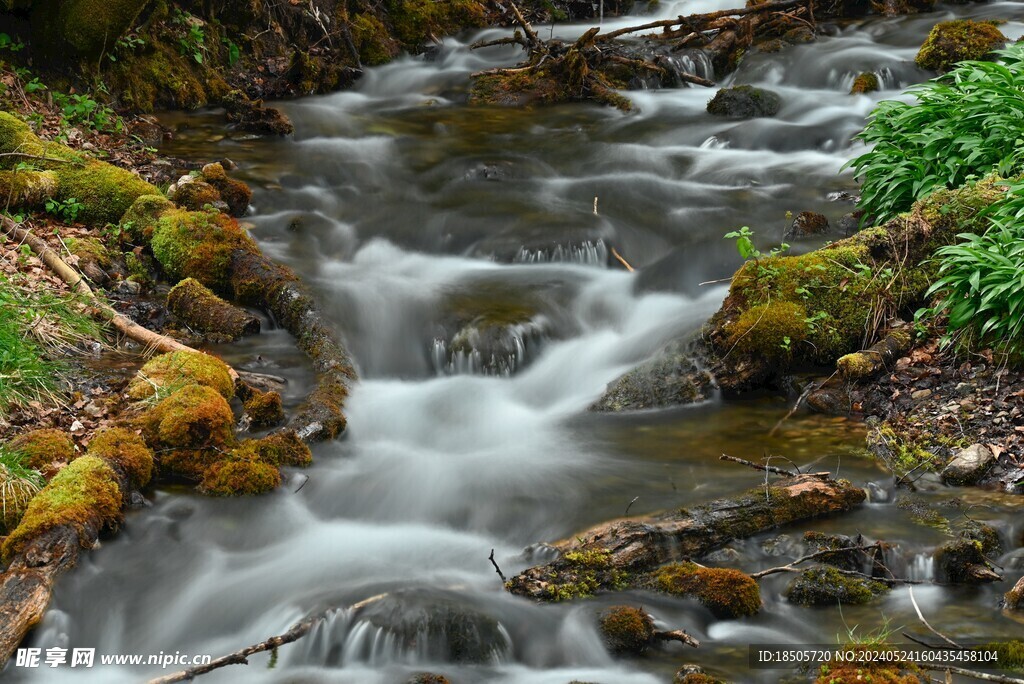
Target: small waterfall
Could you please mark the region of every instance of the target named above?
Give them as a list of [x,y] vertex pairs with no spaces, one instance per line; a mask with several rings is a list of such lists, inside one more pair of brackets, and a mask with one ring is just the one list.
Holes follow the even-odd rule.
[[673,75],[673,79],[675,87],[684,87],[689,85],[679,76],[683,74],[692,75],[711,80],[715,79],[714,68],[709,58],[705,52],[700,50],[688,50],[683,52],[666,56],[663,63],[669,68]]
[[442,375],[454,375],[463,374],[508,377],[525,367],[530,361],[538,356],[545,340],[546,320],[541,319],[527,323],[504,326],[468,326],[457,333],[450,341],[437,336],[432,342],[431,359],[435,372]]
[[601,239],[587,240],[577,245],[573,244],[557,245],[551,248],[530,249],[523,246],[513,259],[514,263],[568,263],[602,267],[607,266],[609,251],[607,244]]
[[931,553],[917,552],[913,557],[908,564],[907,571],[907,577],[912,580],[927,581],[935,580],[934,562]]

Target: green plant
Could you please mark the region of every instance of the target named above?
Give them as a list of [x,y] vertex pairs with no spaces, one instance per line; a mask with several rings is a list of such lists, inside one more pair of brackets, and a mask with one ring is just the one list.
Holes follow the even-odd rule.
[[178,44],[179,52],[183,55],[190,55],[198,64],[203,64],[206,50],[205,40],[206,36],[201,21],[188,13],[175,9],[174,23],[178,24],[183,29],[183,35],[178,38]]
[[0,444],[0,530],[11,531],[17,524],[32,497],[44,486],[45,481],[39,472],[26,466],[24,455]]
[[118,61],[118,55],[129,54],[134,52],[146,45],[146,41],[134,34],[128,34],[119,39],[115,44],[114,50],[106,54],[108,59],[113,62]]
[[5,33],[0,32],[0,50],[9,50],[12,52],[17,52],[25,47],[24,43],[16,39]]
[[85,205],[73,197],[65,200],[61,200],[53,198],[47,200],[45,204],[45,208],[48,213],[58,216],[69,222],[74,222]]
[[1017,353],[1024,352],[1024,289],[1021,276],[1024,271],[1024,180],[1009,183],[1006,198],[988,208],[990,227],[984,234],[962,233],[958,243],[940,248],[936,253],[939,266],[939,277],[928,293],[940,295],[934,311],[948,315],[946,344],[958,333],[965,334],[978,344],[991,343],[1006,351]]
[[1024,161],[1024,44],[1018,43],[998,52],[1001,63],[971,61],[962,63],[946,75],[907,90],[917,102],[883,101],[874,110],[866,127],[857,137],[873,148],[846,164],[855,170],[855,177],[863,180],[860,207],[866,211],[863,221],[882,223],[909,209],[913,202],[939,189],[959,187],[970,179],[994,170],[1004,176],[1022,168]]
[[68,94],[53,92],[53,101],[61,110],[68,124],[80,124],[92,129],[100,131],[120,131],[123,127],[123,122],[110,107],[102,104],[88,94]]
[[226,46],[227,51],[229,67],[233,67],[238,61],[241,55],[240,47],[227,37],[222,38],[222,43]]
[[787,243],[781,243],[779,247],[771,249],[767,255],[757,249],[752,240],[754,233],[748,226],[743,226],[737,230],[724,234],[724,239],[734,239],[738,253],[745,260],[753,259],[758,260],[765,257],[775,257],[789,250],[789,246]]

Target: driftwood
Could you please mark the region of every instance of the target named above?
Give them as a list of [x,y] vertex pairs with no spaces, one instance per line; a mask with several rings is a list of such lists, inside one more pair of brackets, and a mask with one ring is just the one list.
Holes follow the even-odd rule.
[[808,4],[812,0],[786,0],[782,2],[761,4],[748,7],[723,10],[708,13],[680,16],[674,19],[656,21],[641,25],[626,27],[604,34],[599,40],[606,42],[624,35],[658,28],[669,29],[674,26],[685,25],[695,32],[700,30],[692,27],[706,25],[719,19],[730,17],[741,17],[750,15],[777,12]]
[[[91,301],[97,318],[111,324],[114,328],[127,337],[143,344],[146,348],[161,352],[186,351],[202,353],[173,339],[155,332],[135,323],[99,299],[83,277],[68,264],[40,238],[32,234],[5,216],[0,216],[0,229],[12,239],[20,243],[28,244],[32,251],[71,288]],[[233,380],[238,381],[238,373],[228,366]]]
[[512,593],[544,600],[556,600],[576,593],[584,581],[588,592],[619,588],[635,581],[634,574],[651,570],[664,563],[700,557],[738,538],[743,538],[780,526],[804,520],[848,511],[866,499],[864,492],[846,481],[834,481],[825,473],[796,475],[749,491],[733,498],[717,500],[690,510],[675,510],[640,518],[624,518],[601,524],[552,545],[561,553],[560,558],[547,564],[527,569],[509,580],[507,587]]
[[250,313],[223,300],[199,282],[191,277],[180,282],[171,289],[167,297],[167,306],[170,311],[190,328],[202,333],[213,333],[233,340],[244,336],[260,333],[261,321]]

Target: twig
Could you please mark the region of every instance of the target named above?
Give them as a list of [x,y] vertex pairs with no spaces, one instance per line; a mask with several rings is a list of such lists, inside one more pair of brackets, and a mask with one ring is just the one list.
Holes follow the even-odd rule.
[[758,464],[744,459],[733,457],[722,453],[719,460],[734,462],[759,470],[786,476],[794,477],[801,473],[799,473],[768,465]]
[[492,547],[490,554],[489,559],[491,563],[494,567],[496,572],[499,576],[503,584],[507,582],[507,580],[500,568],[496,562],[494,556],[495,552]]
[[524,17],[515,3],[509,0],[509,4],[517,22],[523,29],[526,35],[530,47],[535,48],[542,46],[542,42],[536,32]]
[[680,16],[674,19],[656,21],[646,24],[622,28],[602,35],[598,40],[608,41],[626,34],[656,28],[668,28],[681,24],[692,24],[698,22],[704,23],[727,17],[736,17],[767,12],[775,12],[804,4],[809,0],[787,0],[787,1],[754,6],[750,7],[724,10],[702,14],[697,14],[685,16]]
[[957,667],[947,666],[930,665],[923,663],[916,663],[917,666],[925,670],[945,672],[979,680],[995,682],[1002,684],[1024,684],[1024,680],[1006,676],[979,672]]
[[774,436],[780,427],[798,410],[800,406],[813,390],[817,388],[817,384],[811,381],[798,398],[788,413],[779,420],[768,434],[769,437]]
[[630,509],[634,503],[635,504],[639,499],[640,497],[638,494],[637,496],[633,498],[629,504],[627,506],[623,515],[623,517],[627,517]]
[[914,596],[912,588],[908,588],[909,596],[916,613],[921,623],[930,631],[935,635],[951,646],[959,650],[968,650],[958,644],[932,627],[924,617],[920,608]]
[[880,548],[878,544],[874,544],[867,546],[852,547],[830,550],[825,550],[806,555],[799,558],[786,565],[767,569],[751,574],[752,578],[757,579],[774,574],[799,571],[795,566],[808,561],[852,551],[859,551],[866,552],[869,550]]
[[629,272],[634,272],[634,268],[620,255],[614,247],[610,250],[613,257],[617,259]]
[[700,647],[700,642],[695,638],[691,636],[682,630],[671,630],[669,631],[663,631],[655,632],[654,638],[661,641],[678,641],[686,645],[696,648]]
[[11,157],[26,158],[59,163],[63,163],[82,166],[84,162],[53,157],[43,156],[19,152],[6,152],[0,153],[0,157]]

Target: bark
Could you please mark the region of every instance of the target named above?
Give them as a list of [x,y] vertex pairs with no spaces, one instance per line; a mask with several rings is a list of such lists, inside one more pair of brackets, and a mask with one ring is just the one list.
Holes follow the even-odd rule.
[[175,316],[191,328],[202,333],[212,333],[225,336],[233,340],[248,335],[260,333],[260,320],[246,311],[225,301],[194,279],[189,278],[180,282],[169,292],[167,300],[168,307]]
[[624,518],[601,524],[553,545],[562,553],[559,559],[545,565],[530,568],[511,579],[506,586],[512,593],[544,600],[556,599],[564,595],[559,588],[586,580],[589,591],[606,590],[630,584],[634,573],[642,573],[665,563],[700,557],[734,540],[799,521],[848,511],[865,499],[864,492],[847,481],[830,479],[826,473],[799,475],[751,490],[734,498],[713,501],[691,510],[673,510],[642,518]]
[[901,328],[890,330],[885,337],[866,350],[846,355],[838,359],[837,367],[841,376],[845,379],[851,381],[863,380],[872,376],[885,368],[909,350],[911,342],[910,334],[906,329]]

